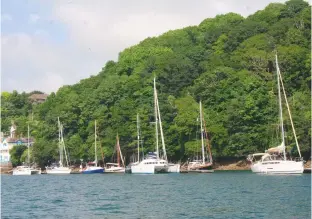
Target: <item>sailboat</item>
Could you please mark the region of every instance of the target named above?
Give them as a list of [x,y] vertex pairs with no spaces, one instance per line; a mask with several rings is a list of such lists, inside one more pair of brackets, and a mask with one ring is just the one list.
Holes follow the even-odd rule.
[[97,154],[97,143],[96,145],[97,140],[97,136],[96,131],[97,133],[96,120],[95,123],[95,161],[93,162],[89,162],[86,167],[86,168],[81,171],[84,174],[101,173],[105,172],[104,171],[104,168],[99,166],[96,165],[98,165]]
[[[168,164],[165,145],[163,132],[158,101],[156,86],[156,80],[154,77],[154,102],[155,124],[155,128],[156,148],[156,152],[149,152],[145,159],[140,160],[139,162],[139,145],[138,148],[138,163],[136,164],[131,165],[131,173],[149,174],[158,173],[167,173],[168,171]],[[159,124],[161,137],[162,145],[163,156],[161,158],[159,151],[158,130],[158,126]],[[139,137],[138,139],[138,146],[139,144]]]
[[[200,119],[201,147],[202,154],[201,159],[201,160],[197,158],[190,162],[189,161],[187,168],[189,173],[190,172],[213,172],[212,167],[213,163],[211,151],[207,133],[206,126],[202,111],[202,105],[201,100],[199,103]],[[209,155],[209,158],[206,157],[205,152],[205,145],[204,138],[205,138]],[[204,129],[203,127],[204,124]]]
[[[48,167],[46,167],[46,172],[47,174],[56,175],[60,175],[69,174],[71,173],[71,169],[69,168],[67,154],[63,137],[63,126],[60,122],[59,117],[58,118],[59,137],[59,164]],[[66,165],[63,163],[64,159],[64,154],[65,152],[65,157]]]
[[119,142],[119,138],[117,133],[116,140],[116,147],[117,159],[117,163],[106,163],[105,173],[125,173],[125,168],[124,161],[121,150]]
[[[304,162],[302,157],[297,139],[296,134],[291,115],[284,87],[283,82],[278,63],[277,54],[275,56],[276,65],[277,81],[278,94],[279,110],[279,117],[281,134],[281,138],[282,142],[279,146],[273,148],[269,148],[265,153],[258,153],[247,156],[247,160],[252,164],[250,164],[252,172],[258,173],[275,174],[299,174],[303,173],[304,169]],[[284,130],[283,117],[281,91],[281,86],[283,92],[285,101],[287,108],[297,148],[299,154],[299,158],[293,159],[287,159],[285,149],[285,135]]]
[[[140,139],[140,127],[139,112],[137,115],[137,159],[135,162],[135,155],[132,156],[133,160],[126,168],[125,172],[127,173],[131,173],[131,166],[138,165],[140,162],[140,144],[142,141]],[[142,148],[142,159],[144,156],[143,149],[143,145]]]
[[27,157],[28,165],[17,166],[17,167],[13,169],[12,175],[30,175],[41,174],[41,169],[37,169],[30,166],[30,160],[29,141],[30,138],[29,133],[29,124],[28,127],[28,131],[27,148]]

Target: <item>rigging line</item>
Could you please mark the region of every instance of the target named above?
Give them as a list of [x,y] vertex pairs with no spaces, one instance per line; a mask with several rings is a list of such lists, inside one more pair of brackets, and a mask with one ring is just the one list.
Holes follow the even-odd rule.
[[[281,83],[284,96],[288,112],[290,119],[293,132],[296,144],[300,158],[301,158],[301,154],[300,149],[297,138],[296,134],[295,129],[292,118],[289,106],[286,94],[284,87],[283,81],[282,80],[282,76],[280,72],[279,66],[277,66],[278,68],[278,72],[277,70],[279,77]],[[276,58],[277,60],[277,56],[276,54]]]
[[198,161],[199,152],[199,148],[198,135],[199,131],[198,130],[199,128],[198,119],[197,117],[197,121],[195,122],[197,122],[196,129],[196,136],[195,134],[196,138],[196,150],[193,152],[195,153],[194,158],[195,156]]
[[301,154],[299,144],[297,138],[295,129],[292,118],[288,102],[286,94],[284,87],[284,86],[280,72],[279,71],[280,79],[281,83],[284,96],[288,112],[290,119],[291,124],[294,136],[296,144],[300,158],[301,158]]
[[203,117],[204,127],[205,135],[206,139],[207,147],[209,154],[209,160],[212,164],[213,161],[212,158],[211,147],[208,136],[208,133],[206,127],[206,123]]

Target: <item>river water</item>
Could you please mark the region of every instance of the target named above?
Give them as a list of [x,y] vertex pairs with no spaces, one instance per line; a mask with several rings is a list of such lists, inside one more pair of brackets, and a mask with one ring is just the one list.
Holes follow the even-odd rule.
[[91,218],[210,218],[267,218],[272,219],[285,218],[295,218],[306,219],[311,218],[311,174],[293,175],[259,175],[246,171],[222,171],[203,175],[196,173],[182,174],[133,175],[129,174],[74,174],[63,176],[40,175],[24,176],[1,175],[1,218]]

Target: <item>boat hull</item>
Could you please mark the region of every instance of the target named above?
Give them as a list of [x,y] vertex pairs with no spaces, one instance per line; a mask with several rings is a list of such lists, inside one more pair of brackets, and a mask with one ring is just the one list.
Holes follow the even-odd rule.
[[52,168],[48,168],[46,169],[46,173],[52,175],[64,175],[69,174],[71,173],[71,169],[67,167],[56,167]]
[[168,171],[170,173],[180,173],[180,164],[169,164]]
[[164,173],[168,173],[168,166],[166,165],[157,166],[155,165],[142,165],[138,164],[140,165],[135,165],[131,166],[131,173],[136,174],[147,174]]
[[259,162],[252,164],[251,163],[251,168],[252,172],[256,173],[273,174],[302,174],[304,171],[304,165],[303,161],[277,160],[273,160],[271,161]]
[[105,169],[105,173],[125,173],[125,168],[119,167],[115,167],[117,168],[107,168]]
[[88,174],[103,173],[104,172],[104,168],[100,167],[96,167],[98,168],[89,168],[81,171],[83,172],[80,173],[84,174]]
[[41,170],[30,168],[18,168],[18,167],[14,169],[12,173],[12,175],[34,175],[41,174]]
[[41,168],[40,170],[36,169],[32,170],[31,176],[32,175],[42,174],[41,173]]

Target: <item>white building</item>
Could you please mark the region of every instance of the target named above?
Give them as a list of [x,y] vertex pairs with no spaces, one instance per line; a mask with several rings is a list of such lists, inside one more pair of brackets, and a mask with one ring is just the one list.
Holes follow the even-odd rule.
[[[16,127],[13,123],[10,130],[10,136],[5,137],[3,133],[1,131],[0,138],[0,165],[6,165],[10,164],[10,154],[9,152],[14,146],[19,145],[27,145],[28,141],[28,139],[26,138],[16,138],[15,134],[16,128]],[[34,141],[33,140],[31,137],[29,140],[30,147],[32,145]]]

